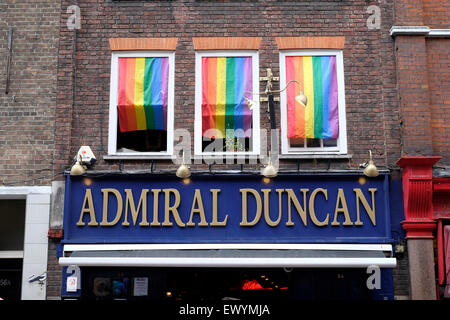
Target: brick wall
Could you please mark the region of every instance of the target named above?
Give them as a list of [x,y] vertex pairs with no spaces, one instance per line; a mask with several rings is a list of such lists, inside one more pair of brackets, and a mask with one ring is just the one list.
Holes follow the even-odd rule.
[[[14,186],[23,185],[49,185],[52,179],[52,171],[54,127],[54,112],[56,101],[56,64],[58,59],[59,17],[60,7],[58,1],[52,0],[33,1],[29,0],[18,1],[6,0],[0,2],[0,142],[0,185]],[[9,93],[5,95],[6,73],[6,58],[8,50],[8,27],[13,27],[13,36],[9,88]]]
[[[173,1],[77,1],[81,9],[82,26],[77,35],[77,91],[75,109],[72,100],[72,60],[74,31],[64,28],[68,15],[65,10],[71,1],[62,1],[58,75],[58,95],[56,131],[55,173],[59,173],[69,166],[80,144],[90,145],[98,159],[94,169],[119,169],[119,161],[103,161],[102,156],[106,154],[108,134],[109,86],[111,52],[108,39],[116,37],[177,37],[176,60],[175,128],[187,128],[193,135],[194,115],[194,59],[192,37],[234,36],[262,36],[261,47],[259,51],[261,72],[270,66],[275,75],[279,75],[278,50],[275,37],[284,36],[345,36],[344,60],[347,114],[347,131],[349,152],[354,158],[350,160],[333,161],[331,167],[347,168],[350,164],[353,168],[367,160],[368,149],[372,149],[377,164],[381,166],[392,165],[400,155],[400,136],[395,87],[395,65],[393,57],[393,42],[387,33],[393,22],[393,3],[389,0],[380,5],[382,22],[380,30],[368,30],[367,21],[369,14],[365,12],[370,4],[366,1],[324,1],[290,2],[268,1],[261,2]],[[140,169],[148,167],[148,161],[124,161],[120,162],[122,169]],[[325,168],[328,161],[302,160],[301,167],[315,166]],[[269,129],[270,123],[262,104],[261,119],[261,128]],[[169,168],[175,169],[171,162],[158,161],[157,169]],[[296,161],[286,161],[280,164],[286,168],[296,168]],[[78,109],[81,129],[78,130],[75,116]],[[280,119],[278,104],[276,104],[276,118]]]
[[430,105],[431,115],[432,142],[434,155],[438,155],[443,157],[439,164],[450,165],[450,85],[450,38],[438,39],[426,39],[427,53],[427,62]]
[[[300,168],[357,168],[359,164],[367,160],[368,150],[373,150],[376,164],[381,167],[393,166],[401,154],[400,119],[397,100],[394,43],[388,32],[394,21],[393,1],[297,1],[205,1],[184,0],[162,1],[116,1],[106,0],[92,1],[82,0],[78,1],[81,11],[81,29],[76,32],[76,98],[73,102],[73,75],[74,31],[65,27],[68,16],[65,9],[74,2],[62,0],[61,10],[54,162],[55,180],[63,180],[61,172],[69,166],[80,145],[90,145],[97,158],[94,170],[114,170],[149,169],[150,161],[122,160],[102,160],[107,151],[108,130],[110,65],[111,53],[108,38],[164,37],[179,38],[176,50],[175,79],[176,86],[175,103],[175,128],[186,128],[194,135],[194,58],[193,37],[262,37],[259,53],[261,75],[266,68],[272,68],[274,75],[279,75],[279,61],[276,37],[293,36],[345,36],[344,59],[348,149],[353,158],[349,160],[333,160],[329,165],[327,160],[300,160]],[[377,5],[381,10],[381,29],[368,30],[367,25],[368,14],[366,10],[371,5]],[[270,129],[270,124],[266,111],[266,105],[261,105],[261,128]],[[169,161],[156,161],[156,170],[177,168]],[[279,163],[282,169],[297,169],[297,161],[284,160]],[[57,280],[50,280],[48,289],[53,294],[59,290]],[[276,119],[280,119],[279,106],[276,102]],[[196,165],[194,169],[207,169],[207,165]],[[244,169],[252,169],[256,166],[244,165]],[[78,128],[77,113],[79,117],[80,128]],[[226,166],[214,166],[215,170]]]
[[[449,99],[450,42],[448,38],[431,38],[420,35],[401,35],[396,37],[395,43],[399,102],[402,125],[402,149],[403,155],[415,156],[419,155],[430,156],[443,156],[438,165],[450,165],[450,159],[450,128],[448,124],[448,115],[450,110]],[[422,1],[402,0],[396,2],[396,25],[423,25],[433,29],[450,29],[450,1],[438,1],[424,0]]]
[[450,28],[450,0],[435,1],[437,0],[422,0],[422,5],[424,13],[423,14],[424,24],[431,28],[440,29],[446,29]]
[[409,299],[410,295],[409,271],[408,262],[408,253],[407,249],[406,242],[401,243],[404,247],[404,253],[400,254],[396,254],[397,264],[396,268],[393,268],[394,288],[394,298],[397,300],[402,300]]
[[402,125],[403,133],[402,138],[404,155],[418,155],[429,156],[433,155],[433,151],[431,137],[431,113],[429,105],[429,92],[427,64],[427,55],[425,37],[421,36],[398,36],[396,39],[396,54],[398,81],[399,105],[402,118]]
[[61,289],[62,267],[58,264],[57,252],[56,252],[59,241],[56,239],[49,239],[48,261],[47,270],[47,289],[46,287],[47,300],[59,300],[61,296]]

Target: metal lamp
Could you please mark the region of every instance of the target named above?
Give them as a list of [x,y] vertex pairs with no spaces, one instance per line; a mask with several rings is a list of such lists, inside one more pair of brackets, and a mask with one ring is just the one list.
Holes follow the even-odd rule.
[[369,151],[369,161],[363,172],[367,177],[375,177],[379,175],[378,169],[377,168],[374,164],[372,157],[372,153],[370,149]]
[[270,153],[269,155],[269,161],[267,165],[262,171],[262,175],[267,178],[273,178],[277,176],[277,171],[275,167],[274,167],[272,163],[272,158]]
[[303,106],[304,107],[306,107],[307,103],[307,97],[303,94],[304,93],[300,91],[300,94],[295,97],[296,102],[297,102]]
[[87,168],[87,167],[81,164],[81,154],[76,162],[72,167],[70,171],[70,175],[81,175],[85,173]]
[[184,179],[189,178],[191,174],[190,170],[188,166],[186,166],[184,158],[184,153],[183,151],[183,156],[182,163],[179,167],[176,172],[176,176],[179,178]]

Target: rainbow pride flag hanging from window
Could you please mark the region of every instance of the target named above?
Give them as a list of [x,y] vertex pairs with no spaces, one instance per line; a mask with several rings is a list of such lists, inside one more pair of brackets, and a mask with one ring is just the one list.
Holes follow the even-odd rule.
[[302,106],[295,101],[295,96],[298,94],[299,86],[291,84],[287,90],[287,134],[288,138],[311,138],[336,139],[339,135],[338,98],[336,62],[336,56],[286,56],[286,83],[291,80],[298,80],[302,85],[302,90],[307,97],[308,101],[306,108]]
[[212,138],[224,138],[230,131],[226,130],[234,130],[234,137],[250,137],[252,132],[252,112],[245,101],[244,97],[252,99],[252,57],[202,57],[202,133],[203,137]]
[[168,58],[126,57],[119,57],[119,64],[118,91],[118,110],[120,131],[124,132],[140,130],[167,130],[168,83],[169,64]]

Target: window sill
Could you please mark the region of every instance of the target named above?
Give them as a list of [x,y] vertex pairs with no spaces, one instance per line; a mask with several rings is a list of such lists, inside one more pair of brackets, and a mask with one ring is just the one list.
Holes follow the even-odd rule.
[[161,155],[156,154],[152,155],[146,154],[123,154],[125,155],[117,154],[108,154],[110,155],[105,155],[104,154],[103,159],[107,161],[108,160],[172,160],[173,155],[167,154],[159,154]]
[[347,154],[280,154],[278,159],[351,159],[353,155]]
[[[172,160],[175,155],[163,154],[159,155],[137,154],[129,154],[123,155],[117,154],[103,155],[103,159],[107,161],[110,160]],[[345,154],[279,154],[279,159],[286,160],[317,159],[351,159],[353,155]],[[242,155],[231,154],[227,155],[194,155],[192,158],[195,160],[214,160],[220,158],[227,159],[227,158],[243,160],[248,159],[258,159],[262,157],[261,155]]]

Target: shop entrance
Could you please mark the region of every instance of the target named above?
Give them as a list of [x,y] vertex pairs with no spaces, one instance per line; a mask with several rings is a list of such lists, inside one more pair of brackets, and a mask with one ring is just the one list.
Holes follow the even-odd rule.
[[193,299],[197,301],[254,300],[279,301],[292,300],[368,300],[372,299],[372,291],[367,288],[366,281],[368,276],[365,269],[295,269],[273,268],[269,269],[247,268],[136,268],[101,268],[87,267],[82,269],[82,299],[93,300],[109,300],[113,299],[124,300],[186,300]]

